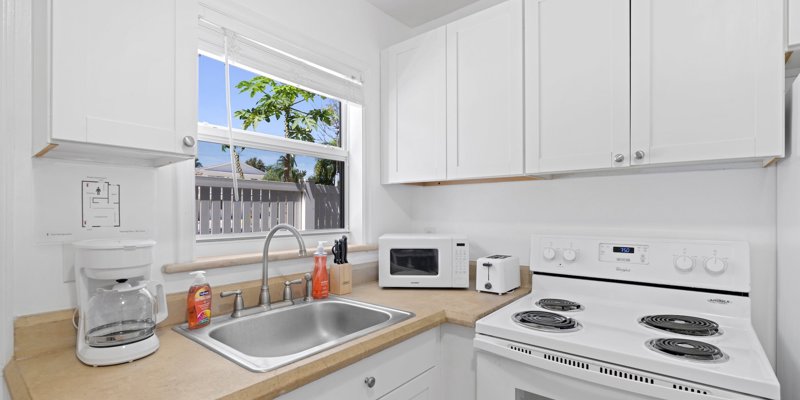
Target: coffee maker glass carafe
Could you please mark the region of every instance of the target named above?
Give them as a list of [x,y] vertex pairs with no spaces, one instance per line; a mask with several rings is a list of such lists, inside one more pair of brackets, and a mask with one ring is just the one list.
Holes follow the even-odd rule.
[[91,347],[106,347],[124,345],[145,339],[153,335],[156,325],[157,303],[155,297],[148,288],[149,281],[134,282],[134,286],[126,279],[121,279],[110,289],[98,288],[89,301],[85,321],[86,342]]

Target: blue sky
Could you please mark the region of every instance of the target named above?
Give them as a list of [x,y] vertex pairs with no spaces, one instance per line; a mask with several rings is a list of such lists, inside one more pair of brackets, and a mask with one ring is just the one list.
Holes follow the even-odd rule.
[[[202,55],[198,59],[199,68],[198,111],[198,121],[227,127],[225,96],[224,63]],[[232,66],[230,71],[232,111],[253,107],[259,97],[250,98],[249,94],[240,94],[235,85],[242,81],[252,79],[257,74]],[[210,166],[230,162],[230,154],[221,150],[221,144],[200,142],[198,148],[198,157],[204,166]],[[273,164],[282,153],[272,152],[247,148],[240,153],[240,161],[244,162],[251,157],[259,157],[266,165]],[[283,120],[274,120],[268,123],[260,122],[255,131],[266,134],[283,136]],[[305,156],[296,156],[297,166],[300,170],[307,170],[306,178],[312,176],[316,158]],[[326,100],[316,97],[314,101],[298,104],[296,108],[305,111],[314,108],[322,108],[331,101],[336,101],[330,99]],[[242,122],[233,116],[232,121],[233,128],[242,129]],[[318,142],[323,141],[322,135],[316,130],[311,132]]]

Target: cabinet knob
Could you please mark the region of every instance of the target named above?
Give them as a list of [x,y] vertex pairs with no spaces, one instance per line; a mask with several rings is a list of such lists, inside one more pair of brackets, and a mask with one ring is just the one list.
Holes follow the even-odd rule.
[[370,388],[374,387],[376,380],[374,377],[370,376],[370,377],[365,378],[364,383]]
[[625,157],[623,154],[616,154],[613,159],[615,162],[619,163],[624,161]]
[[645,155],[645,152],[642,150],[638,150],[634,153],[634,157],[636,160],[640,160],[644,159]]
[[190,147],[190,148],[195,146],[196,142],[195,138],[193,136],[187,135],[188,136],[184,136],[182,140],[184,146],[186,147]]

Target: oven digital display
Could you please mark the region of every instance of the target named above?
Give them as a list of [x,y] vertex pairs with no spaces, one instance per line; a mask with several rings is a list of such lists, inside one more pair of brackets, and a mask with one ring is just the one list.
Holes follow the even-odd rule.
[[635,248],[633,247],[619,246],[613,246],[613,252],[615,253],[630,254],[634,254],[635,252]]

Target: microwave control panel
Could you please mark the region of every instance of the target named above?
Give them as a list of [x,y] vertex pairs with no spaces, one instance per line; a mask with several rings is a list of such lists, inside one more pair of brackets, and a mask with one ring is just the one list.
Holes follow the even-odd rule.
[[467,242],[462,240],[455,240],[453,244],[454,251],[453,258],[453,281],[452,286],[459,288],[463,287],[465,288],[469,287],[469,247]]

